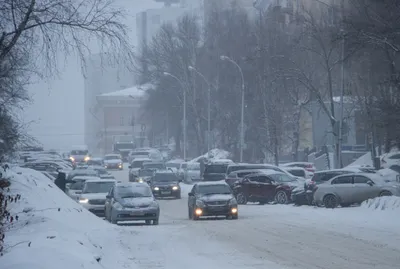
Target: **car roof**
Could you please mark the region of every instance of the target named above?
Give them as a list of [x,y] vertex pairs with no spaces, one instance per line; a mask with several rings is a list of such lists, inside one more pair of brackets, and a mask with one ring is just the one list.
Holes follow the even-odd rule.
[[133,162],[138,161],[151,161],[151,159],[149,158],[135,158],[134,157]]
[[71,179],[73,180],[85,180],[83,181],[92,180],[101,180],[101,178],[96,176],[76,176]]
[[117,187],[141,187],[146,186],[144,187],[149,187],[148,184],[135,182],[124,183],[118,182],[114,185]]
[[176,173],[170,170],[159,170],[154,174],[171,174],[175,175]]
[[357,168],[344,168],[340,169],[336,169],[326,170],[317,171],[313,174],[317,174],[331,172],[340,172],[357,173],[361,171],[361,170]]
[[294,165],[313,165],[313,163],[311,162],[287,162],[289,163],[285,163],[281,164],[281,166]]
[[241,173],[250,172],[259,173],[260,170],[264,170],[262,169],[244,169],[240,170],[237,170],[229,173],[232,174],[237,173]]
[[98,178],[100,179],[90,179],[85,181],[85,183],[96,183],[101,182],[99,183],[108,182],[113,183],[117,182],[116,180],[108,179],[104,179]]
[[164,162],[154,161],[148,161],[150,162],[146,162],[142,165],[149,164],[164,164]]
[[220,185],[225,185],[230,186],[223,180],[219,181],[205,181],[196,183],[197,186],[205,186]]
[[253,174],[250,176],[259,175],[272,175],[276,174],[287,175],[284,173],[279,171],[273,170],[263,169],[259,169],[259,173]]

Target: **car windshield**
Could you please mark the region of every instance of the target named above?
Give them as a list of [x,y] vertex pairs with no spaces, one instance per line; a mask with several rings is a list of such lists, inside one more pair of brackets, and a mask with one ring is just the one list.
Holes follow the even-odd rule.
[[71,153],[71,155],[86,155],[88,154],[88,150],[72,150]]
[[270,175],[269,175],[272,179],[278,182],[293,182],[297,180],[285,174],[272,174]]
[[134,168],[140,168],[144,165],[142,164],[146,161],[133,161],[131,167]]
[[205,171],[207,173],[213,173],[222,174],[226,173],[226,169],[227,171],[228,164],[210,164],[212,165],[207,165]]
[[166,174],[156,174],[153,180],[153,181],[158,182],[174,182],[178,181],[178,179],[175,174],[170,174],[164,173]]
[[144,177],[146,177],[153,176],[155,172],[153,169],[141,169],[139,172],[139,176]]
[[120,186],[116,188],[116,197],[121,198],[129,198],[148,197],[152,197],[152,192],[150,188],[146,185],[140,186]]
[[79,181],[77,182],[76,182],[72,184],[71,185],[69,188],[71,190],[82,190],[84,186],[84,181]]
[[107,182],[86,182],[83,189],[83,193],[108,193],[114,184],[114,182],[109,182],[105,181]]
[[177,170],[180,166],[180,164],[178,163],[167,163],[166,166],[168,168],[177,168]]
[[119,155],[107,155],[103,158],[106,160],[117,160],[121,159]]
[[166,169],[165,165],[161,163],[147,163],[143,164],[144,169]]
[[231,191],[229,186],[224,184],[213,184],[211,185],[202,185],[198,186],[198,193],[201,194],[205,195],[212,194],[231,194]]

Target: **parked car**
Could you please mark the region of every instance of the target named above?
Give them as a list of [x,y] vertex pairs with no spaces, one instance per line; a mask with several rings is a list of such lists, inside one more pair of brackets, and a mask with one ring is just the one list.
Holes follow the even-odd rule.
[[86,180],[98,180],[101,178],[89,176],[76,176],[71,180],[68,182],[73,181],[73,183],[67,183],[66,186],[66,194],[71,198],[77,202],[81,194]]
[[133,160],[129,166],[129,180],[130,182],[134,182],[136,177],[138,176],[139,170],[143,168],[143,163],[147,162],[151,162],[151,159],[147,158],[137,158]]
[[106,198],[107,195],[116,182],[115,180],[91,179],[84,182],[81,194],[79,196],[79,203],[85,208],[89,211],[98,216],[104,216],[104,210]]
[[104,156],[104,161],[103,159],[104,167],[107,169],[114,169],[123,170],[123,163],[122,158],[120,154],[108,154]]
[[87,169],[77,169],[70,172],[67,176],[67,180],[73,180],[74,177],[79,176],[100,177],[99,176],[99,172],[95,171],[96,170],[85,168]]
[[149,185],[141,183],[116,183],[109,192],[106,197],[105,210],[105,218],[114,224],[116,224],[121,221],[144,221],[148,225],[152,224],[157,226],[159,222],[160,209],[159,204],[153,195]]
[[177,172],[179,178],[183,180],[184,178],[184,174],[187,168],[187,162],[182,162],[184,163],[180,163],[180,166]]
[[189,219],[197,220],[201,217],[208,216],[222,216],[233,219],[238,219],[238,204],[228,184],[222,181],[217,182],[200,182],[195,184],[189,194],[188,205],[188,213]]
[[202,181],[220,181],[225,179],[227,169],[230,163],[226,162],[211,162],[213,163],[206,164],[204,169]]
[[355,203],[361,203],[365,200],[381,196],[400,196],[400,185],[392,182],[385,181],[383,177],[379,175],[370,173],[358,173],[356,174],[348,174],[337,176],[326,182],[319,185],[314,195],[314,200],[317,205],[323,205],[328,208],[334,208],[340,205],[343,207],[347,207]]
[[308,171],[305,169],[301,167],[284,167],[286,168],[282,168],[291,174],[296,177],[307,179],[312,178],[314,174],[313,172]]
[[281,165],[281,167],[299,167],[303,168],[308,171],[314,173],[316,170],[316,168],[313,163],[307,162],[289,162],[291,163],[286,163]]
[[200,169],[200,163],[196,162],[192,162],[194,163],[188,163],[184,172],[183,179],[184,182],[191,183],[195,181],[199,181],[201,180]]
[[179,185],[180,180],[179,179],[175,173],[167,171],[157,171],[159,172],[155,172],[154,176],[151,178],[150,182],[150,186],[152,190],[154,196],[159,198],[164,197],[174,197],[177,199],[181,199],[181,189]]
[[381,167],[384,168],[389,168],[394,165],[400,165],[400,152],[393,152],[385,154],[381,158]]
[[248,170],[237,170],[230,173],[225,180],[226,183],[231,187],[239,180],[250,174],[260,173],[260,170],[254,169],[250,169]]
[[248,175],[234,184],[233,191],[239,204],[247,204],[247,202],[259,202],[261,205],[269,202],[275,202],[281,204],[285,204],[290,202],[291,192],[293,189],[299,186],[299,182],[294,178],[287,175],[287,174],[272,170],[266,170],[262,172]]

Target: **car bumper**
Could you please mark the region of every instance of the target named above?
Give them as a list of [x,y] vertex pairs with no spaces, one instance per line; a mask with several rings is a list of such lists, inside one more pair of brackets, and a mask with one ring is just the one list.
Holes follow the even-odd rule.
[[105,212],[105,205],[96,205],[86,204],[82,204],[84,208],[85,208],[89,211],[97,216],[104,216]]
[[123,165],[121,164],[106,164],[103,166],[107,169],[123,169]]
[[[237,206],[207,206],[203,207],[196,207],[194,211],[196,215],[200,217],[205,216],[203,217],[210,216],[234,216],[238,215],[238,210]],[[200,212],[196,212],[199,208],[201,210],[201,214],[197,214]]]
[[152,190],[154,196],[157,197],[175,197],[180,195],[181,193],[181,189],[175,190],[170,189],[168,190]]
[[130,221],[147,220],[151,220],[158,219],[159,217],[159,209],[157,208],[149,208],[147,209],[126,209],[115,211],[113,211],[114,216],[113,217],[114,220],[119,221]]

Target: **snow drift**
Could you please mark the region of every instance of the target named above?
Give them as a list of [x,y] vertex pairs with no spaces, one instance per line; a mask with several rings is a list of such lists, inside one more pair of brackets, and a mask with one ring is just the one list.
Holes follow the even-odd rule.
[[[27,268],[31,269],[78,268],[94,269],[105,268],[113,268],[116,264],[109,264],[104,257],[104,252],[115,256],[115,251],[112,245],[106,243],[110,237],[115,237],[116,231],[114,227],[87,211],[68,197],[45,176],[39,172],[30,169],[15,168],[7,171],[6,176],[11,182],[10,193],[21,194],[21,201],[12,204],[11,215],[18,216],[18,220],[13,222],[6,233],[4,257],[0,257],[1,269]],[[120,257],[112,257],[116,260]]]
[[209,156],[211,156],[210,160],[224,159],[228,159],[231,157],[231,153],[227,151],[220,149],[213,149],[203,155],[199,156],[195,158],[188,162],[197,162],[202,158],[206,158]]
[[362,203],[361,207],[364,208],[375,210],[395,211],[400,213],[400,197],[394,196],[385,196],[383,197],[379,197],[365,201]]

